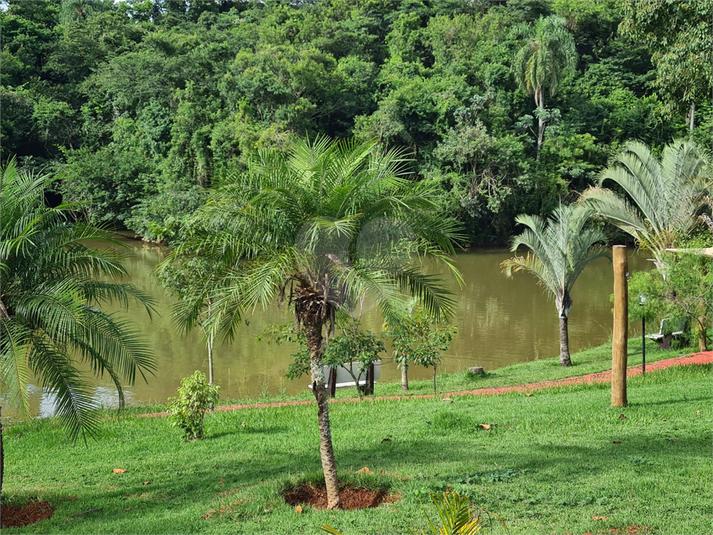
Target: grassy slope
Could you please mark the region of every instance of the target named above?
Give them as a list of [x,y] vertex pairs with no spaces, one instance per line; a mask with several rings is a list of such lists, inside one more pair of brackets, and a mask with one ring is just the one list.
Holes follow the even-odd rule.
[[[211,414],[207,420],[207,440],[185,444],[163,418],[108,418],[96,443],[72,445],[52,419],[18,425],[6,432],[6,500],[21,503],[32,498],[48,499],[58,509],[53,519],[9,533],[315,533],[324,521],[347,533],[403,533],[424,528],[421,505],[427,501],[426,492],[450,487],[472,495],[475,503],[504,517],[512,533],[597,533],[638,524],[652,527],[654,533],[710,533],[713,529],[711,435],[711,366],[698,366],[657,372],[629,380],[630,408],[609,408],[609,385],[574,386],[539,392],[530,397],[517,393],[494,397],[460,397],[450,404],[439,400],[369,401],[359,404],[335,405],[331,409],[336,456],[343,475],[368,465],[402,495],[402,501],[372,510],[353,512],[294,511],[280,500],[279,491],[288,480],[320,473],[316,414],[312,405]],[[96,508],[103,510],[70,518],[75,513]],[[487,431],[479,428],[479,423],[499,424]],[[532,363],[535,377],[545,363]],[[550,378],[559,376],[557,367],[549,366]],[[128,472],[114,475],[112,468],[124,468]]]

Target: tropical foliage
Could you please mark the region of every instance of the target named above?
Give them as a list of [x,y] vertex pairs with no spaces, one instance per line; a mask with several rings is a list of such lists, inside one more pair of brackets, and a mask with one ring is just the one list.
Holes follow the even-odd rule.
[[393,318],[409,295],[414,297],[438,320],[453,314],[454,301],[437,277],[421,273],[422,260],[429,257],[459,277],[451,256],[460,233],[456,222],[437,215],[433,185],[412,182],[407,175],[406,158],[398,151],[384,151],[376,142],[338,141],[319,138],[294,144],[288,151],[262,150],[248,164],[247,172],[231,175],[194,218],[205,232],[178,246],[167,262],[173,262],[187,249],[220,264],[213,288],[211,316],[208,328],[234,337],[236,322],[249,308],[271,305],[276,298],[287,299],[305,336],[309,353],[312,385],[318,408],[322,461],[330,509],[340,505],[323,367],[323,338],[333,333],[336,313],[356,306],[363,299],[371,299],[387,318]]
[[145,380],[154,368],[150,352],[124,319],[99,308],[111,302],[126,308],[133,299],[150,311],[150,298],[129,284],[113,282],[112,278],[126,275],[119,256],[109,248],[99,250],[88,247],[87,242],[110,242],[108,235],[94,226],[75,220],[77,206],[62,204],[52,209],[45,204],[45,195],[55,180],[47,175],[23,172],[12,159],[2,170],[0,189],[0,251],[2,290],[0,305],[0,368],[3,392],[11,395],[21,410],[29,414],[29,383],[33,378],[56,397],[56,413],[73,438],[93,433],[97,421],[91,409],[95,407],[90,390],[79,367],[87,367],[94,376],[108,375],[116,386],[121,406],[124,401],[122,383],[134,384],[137,374]]
[[582,205],[561,205],[548,220],[538,216],[521,215],[515,220],[527,228],[512,240],[511,252],[516,252],[521,245],[529,250],[526,257],[520,256],[504,261],[501,266],[505,274],[510,278],[514,272],[523,271],[528,272],[535,276],[538,280],[554,298],[559,319],[560,337],[560,365],[571,366],[568,335],[568,319],[572,304],[571,290],[578,277],[589,263],[598,258],[608,256],[606,248],[602,244],[606,242],[606,237],[602,230],[587,225],[592,212],[590,208]]
[[[378,139],[388,146],[409,146],[416,180],[436,180],[439,206],[463,223],[471,243],[506,243],[514,233],[517,213],[548,215],[561,199],[590,187],[610,154],[629,138],[640,139],[656,151],[676,136],[688,134],[691,105],[695,104],[695,138],[705,147],[711,142],[710,42],[711,0],[679,2],[557,0],[553,2],[417,0],[389,2],[327,0],[318,2],[178,1],[159,0],[32,2],[9,0],[2,14],[2,156],[17,155],[25,166],[50,164],[64,170],[59,186],[68,200],[83,200],[93,220],[124,226],[152,240],[178,240],[181,224],[201,203],[202,194],[232,171],[243,170],[257,148],[280,147],[305,135]],[[547,100],[539,105],[527,93],[537,91]],[[572,73],[572,42],[578,61]],[[538,122],[547,126],[538,141]]]
[[[591,206],[599,215],[635,238],[639,245],[652,251],[658,265],[662,265],[665,249],[676,246],[679,240],[685,238],[700,221],[698,217],[705,205],[705,193],[710,192],[712,181],[710,157],[706,151],[691,140],[678,140],[666,145],[659,160],[647,145],[638,141],[628,141],[599,176],[599,187],[588,189],[580,199]],[[612,181],[626,193],[627,197],[623,197],[614,191],[600,187],[607,181]]]

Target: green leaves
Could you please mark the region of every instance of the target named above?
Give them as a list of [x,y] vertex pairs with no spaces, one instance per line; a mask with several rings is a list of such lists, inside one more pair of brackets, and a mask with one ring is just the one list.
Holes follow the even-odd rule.
[[0,316],[0,378],[4,391],[9,392],[25,413],[29,413],[27,384],[31,373],[56,396],[56,413],[68,430],[72,439],[93,433],[96,422],[91,410],[94,406],[89,389],[77,367],[77,359],[84,361],[95,376],[109,374],[123,403],[122,382],[133,383],[138,372],[144,379],[155,368],[149,350],[128,324],[101,310],[101,303],[115,302],[127,307],[132,297],[151,312],[151,301],[145,294],[129,284],[109,282],[96,279],[124,275],[124,270],[115,254],[95,251],[84,245],[87,240],[107,241],[106,233],[90,225],[70,222],[73,217],[72,206],[64,205],[51,209],[44,205],[44,192],[53,180],[45,175],[32,176],[19,169],[13,159],[3,168],[0,186],[3,206],[0,225],[0,253],[2,273],[2,312]]

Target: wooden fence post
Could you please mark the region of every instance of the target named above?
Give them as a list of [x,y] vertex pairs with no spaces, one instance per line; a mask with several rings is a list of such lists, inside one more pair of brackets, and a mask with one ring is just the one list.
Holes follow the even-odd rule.
[[622,245],[614,245],[613,250],[614,294],[614,310],[612,344],[611,404],[614,408],[627,406],[627,392],[626,383],[627,361],[628,315],[628,298],[627,277],[628,271],[627,248]]

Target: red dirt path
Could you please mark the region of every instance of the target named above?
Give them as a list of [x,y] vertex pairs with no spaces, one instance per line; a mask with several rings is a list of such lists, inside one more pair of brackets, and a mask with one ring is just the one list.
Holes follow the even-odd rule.
[[[586,383],[602,383],[611,381],[611,370],[602,372],[548,381],[529,383],[511,386],[485,388],[445,393],[441,394],[449,397],[467,395],[497,395],[512,392],[528,392],[539,389]],[[647,364],[647,371],[653,371],[663,369],[672,366],[680,366],[713,363],[713,351],[707,351],[684,356],[665,359]],[[299,405],[314,404],[313,400],[295,400],[295,401],[226,405],[215,407],[214,411],[228,411],[257,408],[270,408]],[[372,401],[430,398],[434,398],[434,394],[424,394],[420,395],[369,397]],[[641,364],[627,368],[627,377],[631,377],[642,373]],[[360,402],[359,398],[345,398],[341,399],[331,399],[329,403],[347,403]],[[158,417],[167,416],[165,412],[140,414],[139,417]]]

